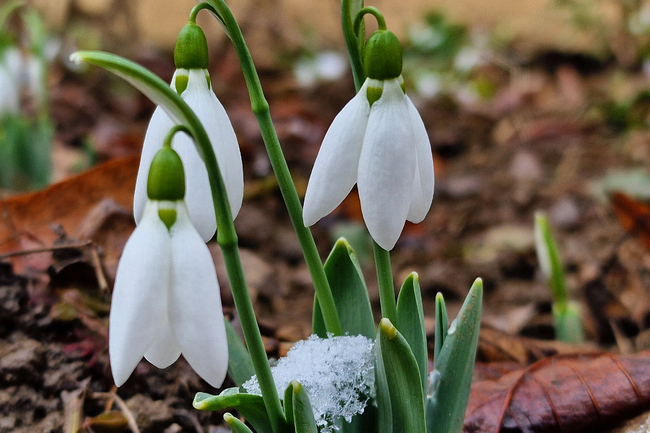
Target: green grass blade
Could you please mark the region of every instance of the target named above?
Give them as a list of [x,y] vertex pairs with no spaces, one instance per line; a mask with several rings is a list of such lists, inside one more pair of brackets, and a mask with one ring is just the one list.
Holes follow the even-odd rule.
[[228,373],[236,385],[240,386],[254,375],[255,373],[252,361],[248,352],[243,342],[237,334],[228,320],[225,320],[229,354]]

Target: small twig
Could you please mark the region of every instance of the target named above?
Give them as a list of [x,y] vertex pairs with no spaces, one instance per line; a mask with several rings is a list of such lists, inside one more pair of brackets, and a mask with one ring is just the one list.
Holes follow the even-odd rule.
[[21,250],[8,252],[9,253],[0,254],[0,260],[11,257],[45,252],[49,252],[67,249],[77,249],[86,248],[92,245],[92,241],[88,241],[81,243],[75,243],[64,245],[59,245],[55,246]]
[[130,410],[125,403],[116,393],[112,392],[95,392],[92,397],[101,398],[114,399],[115,404],[117,405],[122,413],[125,417],[128,423],[129,427],[133,433],[140,433],[138,428],[134,417]]
[[104,271],[98,251],[96,246],[91,247],[91,257],[97,280],[100,291],[104,292],[108,292],[109,286],[105,276]]

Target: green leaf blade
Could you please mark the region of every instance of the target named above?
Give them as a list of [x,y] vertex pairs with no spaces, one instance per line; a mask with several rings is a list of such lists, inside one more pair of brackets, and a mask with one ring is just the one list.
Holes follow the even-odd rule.
[[421,292],[417,273],[411,273],[406,279],[402,286],[398,297],[397,304],[396,327],[404,337],[408,343],[415,358],[419,369],[423,395],[426,395],[426,381],[428,370],[428,362],[427,343]]
[[[384,318],[380,323],[377,337],[378,357],[381,357],[381,365],[385,378],[390,401],[390,411],[392,415],[392,433],[425,433],[425,422],[424,399],[420,378],[419,367],[407,341],[392,324],[388,319]],[[378,387],[377,392],[381,392]]]
[[[362,335],[371,339],[375,339],[375,331],[374,320],[365,282],[357,257],[352,248],[345,239],[341,238],[337,241],[324,265],[326,276],[330,285],[343,330],[350,335]],[[313,332],[321,338],[327,338],[324,322],[317,299],[314,300]]]
[[457,317],[449,328],[448,333],[440,352],[439,359],[431,376],[435,380],[426,402],[426,423],[428,432],[445,433],[457,433],[461,431],[468,402],[479,336],[483,291],[482,282],[480,278],[475,281],[470,290]]

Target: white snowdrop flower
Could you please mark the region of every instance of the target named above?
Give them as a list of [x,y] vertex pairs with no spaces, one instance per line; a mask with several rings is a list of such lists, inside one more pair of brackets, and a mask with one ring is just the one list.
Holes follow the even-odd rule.
[[0,51],[0,116],[8,114],[15,114],[19,112],[20,108],[20,94],[22,59],[22,55],[18,49],[14,47],[10,47]]
[[[369,76],[357,94],[336,117],[325,136],[311,174],[304,201],[304,223],[309,227],[336,208],[357,183],[363,217],[371,236],[382,248],[389,250],[393,248],[407,220],[417,224],[424,219],[432,203],[434,186],[433,160],[427,132],[417,110],[402,88],[401,69],[401,51],[399,43],[392,33],[380,30],[370,38],[366,47],[366,68]],[[379,67],[374,67],[373,56],[382,56]],[[386,60],[399,57],[399,65]],[[372,40],[380,32],[380,41]]]
[[[173,153],[175,175],[169,175],[169,169],[160,177],[161,168],[152,166],[148,189],[149,197],[144,207],[140,222],[125,246],[117,271],[111,307],[109,331],[109,355],[115,383],[120,386],[127,380],[143,356],[157,368],[166,368],[177,360],[182,353],[193,369],[212,386],[219,387],[225,378],[228,364],[228,349],[218,281],[210,252],[192,223],[183,198],[184,190],[182,167],[179,156],[167,145],[158,154]],[[167,160],[161,165],[166,169]],[[156,157],[154,165],[161,161]]]
[[[207,43],[200,27],[194,24],[188,24],[179,37],[175,53],[176,71],[172,79],[171,85],[196,114],[206,130],[214,150],[225,185],[233,218],[239,213],[243,199],[243,171],[241,155],[236,135],[227,114],[211,88],[210,79],[207,69]],[[172,146],[179,154],[185,167],[186,194],[185,198],[192,222],[205,241],[209,240],[216,232],[216,219],[207,170],[191,138],[184,134],[177,134],[174,138]],[[148,170],[154,156],[160,148],[164,137],[174,123],[161,107],[157,107],[149,124],[144,142],[134,197],[134,211],[135,221],[139,224],[142,219],[145,205],[147,201],[146,190]],[[189,34],[191,38],[183,38]]]

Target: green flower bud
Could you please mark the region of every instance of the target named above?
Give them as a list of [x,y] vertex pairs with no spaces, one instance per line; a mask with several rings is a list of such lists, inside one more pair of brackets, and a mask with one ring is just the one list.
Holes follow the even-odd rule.
[[387,30],[377,30],[368,40],[365,47],[365,67],[368,78],[382,80],[393,79],[401,76],[402,66],[402,50],[398,39],[393,33]]
[[174,61],[177,69],[207,69],[209,59],[207,41],[204,33],[200,26],[189,22],[181,31],[177,39],[174,52]]
[[170,146],[166,145],[156,154],[151,164],[148,177],[147,188],[148,199],[162,201],[175,201],[182,200],[185,195],[185,183],[184,172],[182,162],[179,156]]

